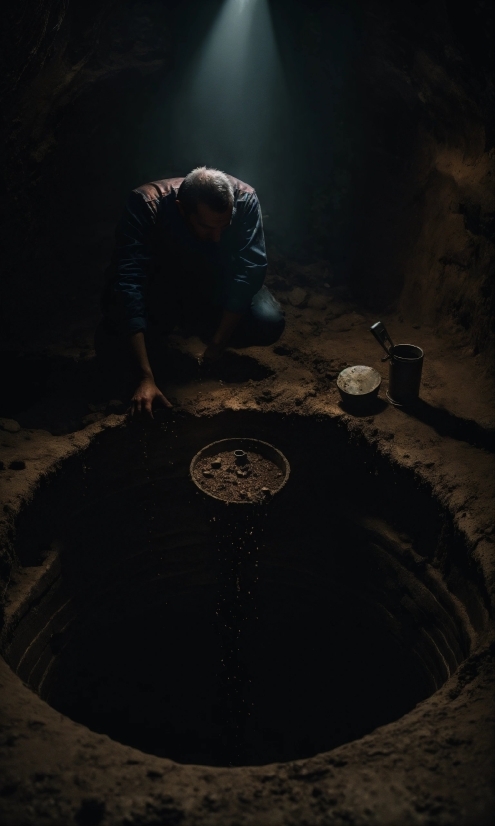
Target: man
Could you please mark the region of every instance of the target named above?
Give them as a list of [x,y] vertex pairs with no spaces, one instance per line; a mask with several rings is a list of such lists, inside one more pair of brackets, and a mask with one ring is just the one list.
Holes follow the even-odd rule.
[[178,324],[184,329],[199,332],[208,342],[201,359],[207,364],[218,359],[229,342],[238,346],[271,344],[280,337],[285,323],[279,304],[263,284],[267,266],[260,207],[255,191],[248,185],[218,170],[199,167],[183,178],[166,179],[141,186],[131,193],[117,230],[116,245],[110,268],[110,278],[103,300],[104,320],[97,333],[96,349],[99,354],[129,341],[131,359],[137,369],[138,385],[132,397],[131,412],[151,414],[154,401],[171,406],[156,384],[150,361],[150,344],[157,334],[167,334]]

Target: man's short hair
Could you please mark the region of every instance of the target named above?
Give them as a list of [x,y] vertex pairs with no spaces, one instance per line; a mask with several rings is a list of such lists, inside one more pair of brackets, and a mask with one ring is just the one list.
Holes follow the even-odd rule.
[[222,213],[233,207],[234,201],[234,187],[226,174],[216,169],[204,167],[194,168],[185,178],[179,188],[177,197],[187,214],[196,211],[199,203],[203,203],[216,212]]

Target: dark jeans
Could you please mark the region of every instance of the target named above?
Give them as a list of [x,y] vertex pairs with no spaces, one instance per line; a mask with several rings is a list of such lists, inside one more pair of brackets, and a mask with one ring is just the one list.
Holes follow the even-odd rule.
[[[264,346],[275,343],[280,337],[285,327],[285,319],[280,305],[265,285],[254,295],[250,306],[241,319],[229,342],[233,347]],[[220,320],[223,311],[219,307],[214,309],[201,332],[203,337],[206,341],[213,335]]]
[[[234,347],[265,346],[275,343],[280,337],[286,325],[281,306],[264,285],[255,295],[248,310],[244,313],[229,342]],[[95,332],[95,347],[97,359],[101,372],[109,384],[108,389],[111,394],[119,396],[132,391],[133,387],[126,350],[127,340],[123,337],[109,331],[103,319]],[[153,371],[166,376],[166,367],[161,364],[166,347],[168,331],[155,324],[150,324],[145,334],[147,349]],[[210,306],[199,315],[191,314],[195,321],[186,323],[184,331],[189,334],[197,334],[205,343],[211,338],[218,326],[223,310],[216,306]]]

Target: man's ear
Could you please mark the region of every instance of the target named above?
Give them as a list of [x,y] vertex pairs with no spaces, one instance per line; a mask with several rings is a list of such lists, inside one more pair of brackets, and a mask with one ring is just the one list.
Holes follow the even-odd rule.
[[179,199],[176,199],[176,203],[178,207],[180,213],[183,218],[187,217],[186,216],[184,208]]

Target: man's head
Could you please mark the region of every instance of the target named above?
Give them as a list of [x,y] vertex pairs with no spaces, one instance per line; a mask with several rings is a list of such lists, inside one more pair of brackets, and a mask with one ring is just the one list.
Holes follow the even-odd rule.
[[230,225],[234,201],[234,188],[228,177],[221,171],[204,167],[199,167],[190,172],[184,179],[178,191],[177,204],[182,215],[196,236],[202,240],[208,241],[219,242],[223,231]]

